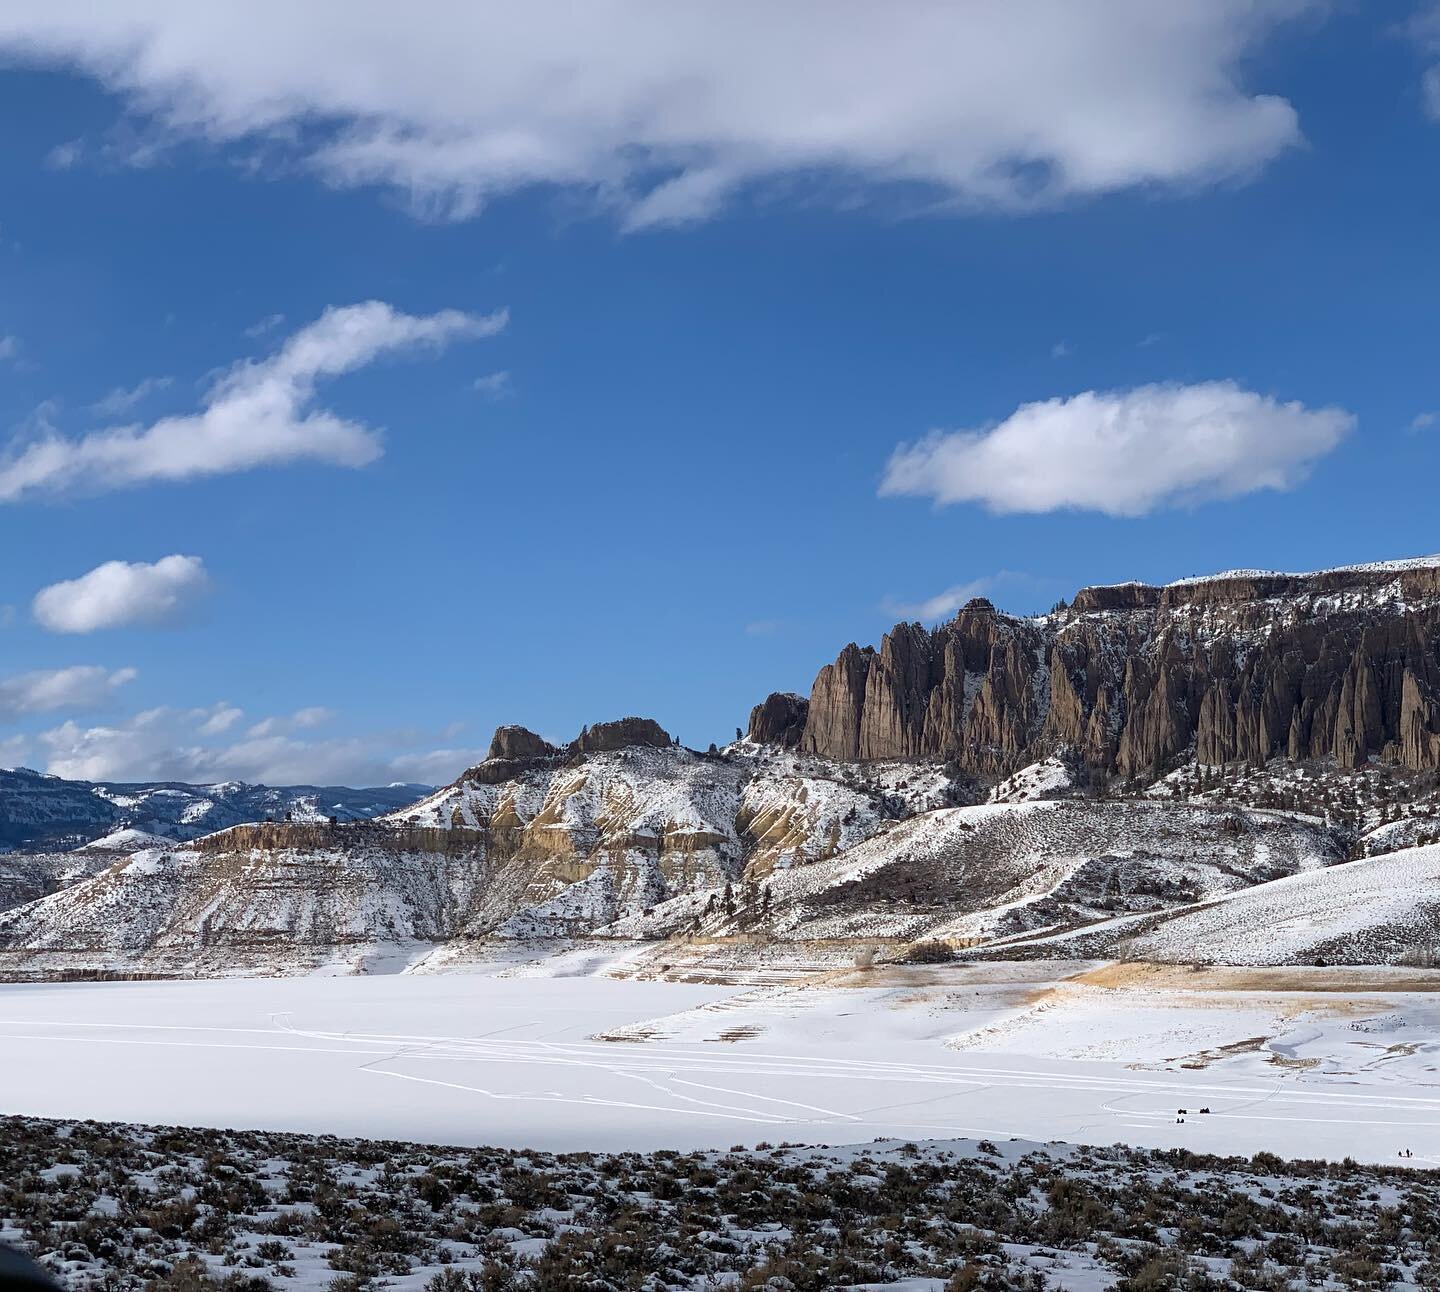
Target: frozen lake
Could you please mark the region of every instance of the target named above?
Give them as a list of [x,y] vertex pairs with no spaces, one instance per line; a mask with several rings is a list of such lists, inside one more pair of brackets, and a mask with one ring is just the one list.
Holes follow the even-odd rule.
[[[1275,1011],[1247,1000],[1156,1005],[1154,993],[1117,1003],[1110,994],[1047,997],[1036,985],[966,977],[865,987],[735,988],[605,979],[400,976],[0,986],[0,1112],[255,1128],[562,1150],[718,1147],[761,1141],[853,1143],[877,1138],[991,1137],[1191,1147],[1196,1150],[1393,1160],[1402,1146],[1426,1163],[1440,1163],[1440,1089],[1433,1074],[1434,1020],[1425,1014],[1400,1040],[1357,1026],[1351,1006],[1331,1020],[1299,1008],[1296,1028],[1258,1047]],[[1395,1033],[1408,1006],[1387,997],[1369,1010]],[[1396,1061],[1365,1068],[1371,1049]]]

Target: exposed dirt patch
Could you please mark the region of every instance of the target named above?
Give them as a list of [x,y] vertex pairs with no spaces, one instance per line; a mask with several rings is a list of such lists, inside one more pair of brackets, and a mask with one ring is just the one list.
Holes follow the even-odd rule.
[[1271,1038],[1264,1036],[1258,1036],[1226,1044],[1192,1054],[1175,1061],[1180,1068],[1200,1070],[1207,1068],[1213,1063],[1220,1062],[1243,1054],[1260,1052]]

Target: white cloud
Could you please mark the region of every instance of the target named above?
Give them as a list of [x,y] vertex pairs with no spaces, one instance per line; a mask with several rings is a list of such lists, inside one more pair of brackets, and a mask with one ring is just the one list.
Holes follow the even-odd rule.
[[1410,424],[1409,429],[1414,432],[1428,429],[1436,423],[1438,414],[1433,411],[1422,411],[1414,416]]
[[1125,391],[1095,392],[1022,405],[1000,424],[985,428],[934,433],[917,443],[900,445],[887,463],[881,494],[927,496],[942,504],[977,502],[998,513],[1035,513],[1067,508],[1092,510],[1115,516],[1141,516],[1159,507],[1235,497],[1264,489],[1288,490],[1304,478],[1313,462],[1335,448],[1356,423],[1353,414],[1332,406],[1315,410],[1248,391],[1227,380],[1189,385],[1148,385]]
[[298,158],[332,184],[395,186],[425,214],[467,217],[494,197],[537,185],[579,187],[616,208],[630,227],[711,216],[738,188],[779,177],[922,187],[929,198],[971,207],[1025,209],[1125,189],[1198,184],[1249,175],[1301,136],[1292,105],[1247,84],[1255,53],[1277,23],[1320,5],[1319,0],[1114,0],[1099,5],[1062,0],[913,0],[899,7],[854,0],[734,0],[727,4],[653,4],[638,0],[534,0],[521,6],[471,0],[415,0],[402,24],[384,0],[254,0],[248,5],[180,4],[159,0],[76,7],[40,0],[10,0],[0,11],[0,50],[29,61],[81,69],[126,99],[135,119],[123,129],[139,159],[151,161],[166,139],[256,143],[255,166]]
[[202,783],[235,780],[274,785],[301,784],[375,785],[400,781],[447,782],[485,756],[483,750],[456,748],[393,751],[382,738],[360,736],[311,741],[276,729],[292,727],[306,710],[267,725],[261,735],[253,729],[231,743],[215,743],[217,716],[235,714],[225,724],[226,728],[239,718],[239,710],[222,704],[209,709],[179,710],[160,706],[116,723],[88,726],[69,720],[36,736],[30,746],[43,751],[48,772],[73,779],[138,781],[163,780]]
[[18,357],[20,350],[20,339],[13,335],[0,335],[0,360],[9,360]]
[[426,316],[408,315],[378,300],[326,310],[319,319],[291,335],[274,355],[260,361],[241,361],[213,382],[198,413],[161,419],[149,426],[118,426],[71,440],[49,431],[0,457],[0,503],[34,494],[117,489],[152,481],[174,481],[305,459],[356,468],[375,460],[382,452],[377,431],[313,405],[318,382],[361,368],[386,352],[423,346],[440,347],[457,338],[492,336],[508,323],[505,310],[481,317],[450,309]]
[[92,412],[101,417],[120,417],[154,394],[170,387],[173,383],[173,378],[165,376],[144,379],[131,388],[117,387],[90,406]]
[[133,624],[157,624],[172,619],[188,603],[205,591],[210,581],[201,558],[177,554],[165,557],[153,563],[110,561],[73,580],[56,583],[41,590],[32,601],[33,617],[47,630],[59,633],[82,633]]
[[0,680],[0,720],[10,720],[28,715],[62,710],[83,711],[101,708],[111,701],[116,691],[139,675],[133,667],[111,670],[96,666],[73,666],[67,668],[33,671]]
[[483,396],[491,400],[499,400],[513,394],[513,384],[508,370],[502,370],[474,379],[473,388]]

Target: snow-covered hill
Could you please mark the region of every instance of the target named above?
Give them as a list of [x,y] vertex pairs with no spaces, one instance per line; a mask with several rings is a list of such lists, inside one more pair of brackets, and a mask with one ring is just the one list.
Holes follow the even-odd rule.
[[1097,956],[1180,963],[1272,966],[1277,965],[1433,964],[1440,955],[1440,845],[1406,849],[1281,878],[1157,915],[1113,920],[1087,929],[1034,939],[1017,939],[1003,948],[1006,955]]

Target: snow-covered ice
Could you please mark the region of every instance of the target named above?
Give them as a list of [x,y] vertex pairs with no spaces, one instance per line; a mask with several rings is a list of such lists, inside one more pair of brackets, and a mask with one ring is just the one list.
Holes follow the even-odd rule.
[[1402,1147],[1440,1164],[1439,995],[1380,987],[1362,992],[1179,990],[1086,977],[1087,965],[1040,963],[821,974],[807,982],[747,989],[582,977],[408,976],[0,986],[0,1112],[320,1132],[439,1142],[561,1149],[694,1148],[769,1141],[856,1143],[879,1137],[1059,1140],[1387,1161]]

